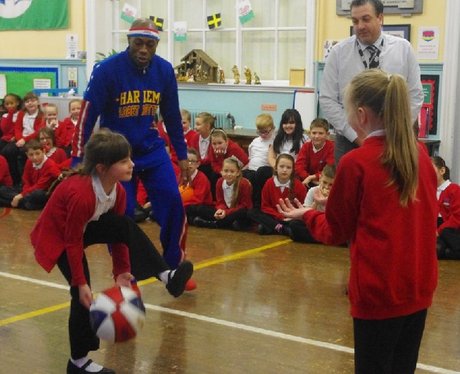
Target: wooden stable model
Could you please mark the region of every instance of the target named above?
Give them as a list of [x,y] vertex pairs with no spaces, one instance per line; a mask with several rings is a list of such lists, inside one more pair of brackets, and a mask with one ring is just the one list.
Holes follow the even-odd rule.
[[201,49],[194,49],[181,59],[181,64],[175,66],[178,81],[185,82],[210,83],[218,83],[219,73],[219,68],[217,63]]

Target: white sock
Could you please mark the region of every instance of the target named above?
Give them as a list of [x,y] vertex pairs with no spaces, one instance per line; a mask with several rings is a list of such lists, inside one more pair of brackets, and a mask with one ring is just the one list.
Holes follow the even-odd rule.
[[[103,366],[100,365],[94,362],[92,362],[89,366],[85,368],[85,371],[90,372],[98,372],[102,370]],[[72,363],[76,365],[76,366],[80,368],[88,362],[89,359],[86,355],[85,357],[75,360],[71,358]]]
[[166,284],[168,283],[169,275],[171,272],[171,278],[173,277],[176,270],[166,270],[168,271],[164,271],[159,274],[159,277],[162,282]]

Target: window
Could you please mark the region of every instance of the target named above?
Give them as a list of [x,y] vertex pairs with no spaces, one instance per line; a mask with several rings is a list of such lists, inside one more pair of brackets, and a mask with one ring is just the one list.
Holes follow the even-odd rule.
[[[175,66],[179,64],[181,59],[193,49],[202,49],[223,68],[227,79],[232,78],[231,68],[236,64],[242,73],[244,66],[248,67],[260,77],[262,81],[283,84],[288,82],[290,69],[302,69],[313,70],[313,56],[307,52],[313,49],[311,38],[306,36],[314,30],[315,25],[307,25],[307,19],[315,19],[314,15],[308,18],[308,13],[314,14],[314,0],[250,0],[255,17],[244,25],[240,23],[237,10],[238,0],[112,0],[111,4],[112,10],[112,44],[105,49],[120,51],[127,47],[126,33],[129,27],[129,23],[121,19],[120,15],[125,3],[137,8],[137,17],[157,16],[165,20],[157,53],[167,59]],[[173,25],[174,21],[187,21],[187,37],[185,41],[174,41]],[[220,12],[222,19],[222,27],[210,31],[205,17]]]

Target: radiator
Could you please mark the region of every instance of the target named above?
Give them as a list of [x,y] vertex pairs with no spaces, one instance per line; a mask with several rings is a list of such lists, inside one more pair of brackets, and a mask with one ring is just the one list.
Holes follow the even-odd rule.
[[[215,118],[214,127],[217,128],[228,129],[232,129],[235,125],[235,120],[233,116],[230,112],[213,111],[208,113],[212,114]],[[191,127],[194,128],[195,126],[195,119],[198,114],[202,112],[204,112],[204,110],[190,110],[191,118]]]

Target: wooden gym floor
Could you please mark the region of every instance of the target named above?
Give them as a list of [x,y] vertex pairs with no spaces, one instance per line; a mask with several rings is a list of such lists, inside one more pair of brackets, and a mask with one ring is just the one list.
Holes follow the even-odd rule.
[[[118,374],[147,373],[353,373],[353,350],[352,321],[348,311],[348,300],[345,292],[348,270],[348,249],[295,243],[283,236],[260,236],[254,233],[243,233],[189,227],[188,256],[194,263],[198,289],[175,299],[169,295],[161,283],[149,280],[140,285],[147,312],[145,327],[134,341],[114,345],[103,342],[99,351],[90,355],[95,361],[115,369]],[[35,263],[28,237],[38,213],[0,208],[0,373],[64,373],[69,354],[67,331],[68,305],[68,291],[64,280],[57,268],[48,274]],[[460,262],[442,261],[439,265],[440,273],[439,284],[433,305],[430,309],[416,373],[460,373]],[[92,246],[87,251],[92,276],[93,290],[97,292],[111,285],[110,260],[105,246]],[[140,225],[158,245],[158,226],[150,221]]]

